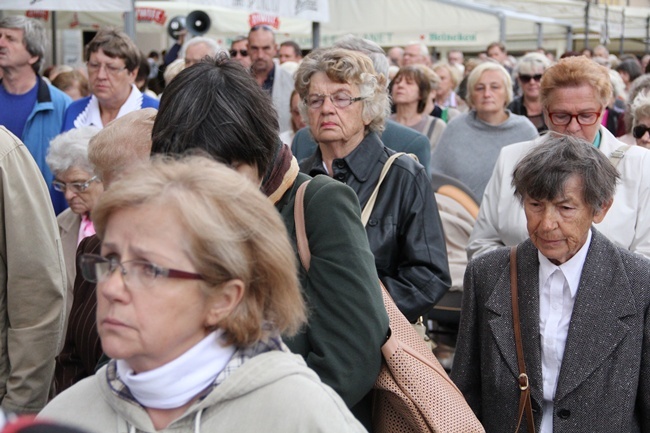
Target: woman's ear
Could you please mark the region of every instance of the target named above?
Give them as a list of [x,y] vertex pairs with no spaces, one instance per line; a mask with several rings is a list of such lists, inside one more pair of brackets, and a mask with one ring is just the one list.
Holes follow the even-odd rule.
[[231,314],[234,309],[238,306],[242,299],[245,291],[245,285],[243,281],[239,279],[233,279],[225,282],[218,288],[216,293],[208,298],[209,308],[206,319],[206,327],[215,327],[227,317]]

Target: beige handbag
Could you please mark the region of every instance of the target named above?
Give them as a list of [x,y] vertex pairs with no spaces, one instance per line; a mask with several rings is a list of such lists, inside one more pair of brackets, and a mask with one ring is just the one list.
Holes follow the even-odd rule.
[[[376,433],[417,433],[421,432],[458,433],[484,432],[483,428],[464,398],[426,344],[399,310],[387,291],[380,282],[384,304],[388,314],[390,327],[386,342],[381,349],[384,360],[374,388],[373,428]],[[294,214],[298,251],[303,267],[308,271],[311,259],[304,218],[304,195],[308,182],[304,182],[298,189],[294,205]]]

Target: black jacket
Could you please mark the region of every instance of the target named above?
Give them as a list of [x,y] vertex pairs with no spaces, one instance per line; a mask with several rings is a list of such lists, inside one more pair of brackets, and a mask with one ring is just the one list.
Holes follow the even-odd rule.
[[[366,228],[371,249],[374,255],[378,274],[400,309],[410,321],[415,322],[419,316],[428,312],[450,287],[450,280],[444,236],[434,194],[424,168],[413,159],[403,156],[396,160],[385,178]],[[385,147],[376,133],[369,133],[359,145],[345,158],[334,160],[332,177],[350,186],[356,193],[363,209],[378,181],[382,167],[393,151]],[[311,175],[327,174],[323,166],[321,153],[319,148],[314,155],[300,163],[301,171]]]

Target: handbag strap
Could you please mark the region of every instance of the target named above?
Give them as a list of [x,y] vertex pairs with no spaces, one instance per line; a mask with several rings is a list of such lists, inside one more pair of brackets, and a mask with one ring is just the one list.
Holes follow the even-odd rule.
[[381,185],[391,166],[395,160],[405,153],[403,152],[399,152],[390,156],[385,163],[380,174],[380,176],[376,186],[372,193],[361,214],[361,219],[364,226],[366,225],[369,219],[375,204],[378,194]]
[[296,231],[297,247],[301,263],[306,271],[309,271],[311,257],[308,240],[306,233],[304,210],[304,197],[306,188],[310,181],[305,181],[298,188],[294,202],[294,220]]
[[520,391],[520,396],[517,427],[514,433],[518,432],[523,418],[524,410],[526,413],[528,433],[535,433],[535,428],[532,410],[529,379],[526,372],[520,324],[519,308],[518,303],[517,270],[516,257],[517,251],[517,247],[511,247],[510,252],[510,280],[513,318],[513,324],[518,365],[520,373],[518,379]]

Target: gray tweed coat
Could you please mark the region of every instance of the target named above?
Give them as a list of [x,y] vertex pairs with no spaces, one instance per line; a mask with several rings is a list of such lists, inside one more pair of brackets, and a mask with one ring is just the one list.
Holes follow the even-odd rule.
[[[617,247],[593,228],[593,234],[580,281],[569,329],[554,402],[553,433],[572,432],[650,432],[650,261]],[[503,248],[480,256],[469,263],[465,276],[461,323],[452,377],[489,433],[515,431],[519,394],[517,381],[518,371],[512,320],[509,275],[509,248]],[[519,300],[522,336],[527,370],[530,380],[536,430],[540,429],[543,401],[539,324],[538,258],[536,247],[528,240],[519,245],[517,257]],[[524,422],[521,431],[527,431]]]

